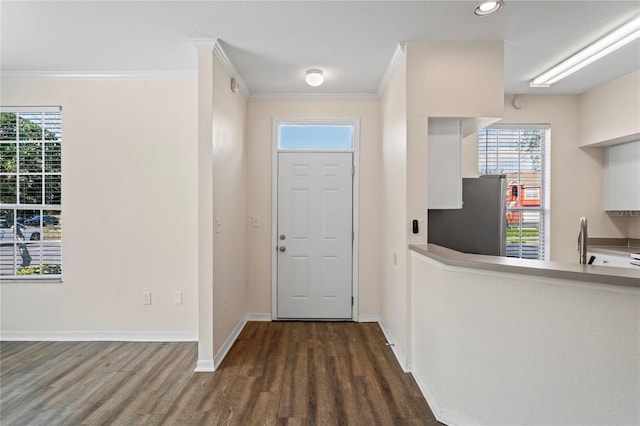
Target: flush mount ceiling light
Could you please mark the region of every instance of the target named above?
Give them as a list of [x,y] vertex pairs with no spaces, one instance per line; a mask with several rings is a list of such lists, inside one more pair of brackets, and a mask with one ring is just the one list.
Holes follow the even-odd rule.
[[323,73],[321,70],[317,69],[311,69],[307,71],[305,79],[307,84],[314,87],[319,86],[324,83],[324,78]]
[[579,51],[542,74],[530,81],[530,87],[547,87],[570,75],[633,41],[640,38],[640,16],[637,17],[599,39],[590,45]]
[[503,4],[503,0],[498,0],[494,1],[484,1],[475,8],[474,13],[479,16],[487,16],[495,13],[502,8]]

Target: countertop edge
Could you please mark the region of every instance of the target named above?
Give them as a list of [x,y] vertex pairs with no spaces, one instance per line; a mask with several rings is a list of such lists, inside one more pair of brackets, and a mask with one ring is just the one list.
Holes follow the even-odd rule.
[[588,246],[587,252],[590,253],[602,254],[606,254],[615,256],[628,258],[632,253],[636,253],[640,252],[640,248],[634,247],[623,247],[601,246]]
[[579,281],[597,284],[602,284],[620,286],[630,288],[640,289],[640,270],[636,271],[632,269],[618,268],[604,266],[584,265],[550,261],[529,260],[462,253],[433,244],[410,244],[408,249],[445,265],[490,271],[512,273],[543,278],[550,278]]

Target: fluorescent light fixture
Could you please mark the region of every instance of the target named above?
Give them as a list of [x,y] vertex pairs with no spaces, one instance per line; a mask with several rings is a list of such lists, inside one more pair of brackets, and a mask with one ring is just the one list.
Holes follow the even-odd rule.
[[497,12],[503,5],[503,0],[497,0],[495,1],[484,1],[475,8],[474,13],[479,16],[487,16]]
[[314,87],[319,86],[324,83],[324,78],[323,73],[321,70],[317,69],[311,69],[307,71],[305,79],[307,84]]
[[537,77],[530,81],[530,87],[548,87],[566,77],[633,41],[640,38],[640,16],[637,17],[611,32],[563,61]]

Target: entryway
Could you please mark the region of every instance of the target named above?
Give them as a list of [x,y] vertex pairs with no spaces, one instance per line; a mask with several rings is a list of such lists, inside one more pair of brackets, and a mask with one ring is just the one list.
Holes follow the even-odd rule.
[[277,136],[276,157],[274,163],[275,171],[274,205],[275,229],[273,245],[274,251],[274,319],[336,319],[349,320],[354,318],[354,174],[353,125],[289,125],[280,124]]

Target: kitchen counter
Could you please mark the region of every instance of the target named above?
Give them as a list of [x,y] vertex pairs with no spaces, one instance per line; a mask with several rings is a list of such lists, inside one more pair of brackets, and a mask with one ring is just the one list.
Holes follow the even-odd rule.
[[529,260],[492,256],[468,254],[449,249],[433,244],[411,244],[409,249],[445,265],[490,271],[511,273],[539,277],[580,281],[584,282],[628,287],[640,289],[640,270],[604,266],[584,265],[579,264],[550,261]]
[[633,253],[640,253],[640,240],[631,238],[588,238],[587,252],[623,256],[628,256]]

